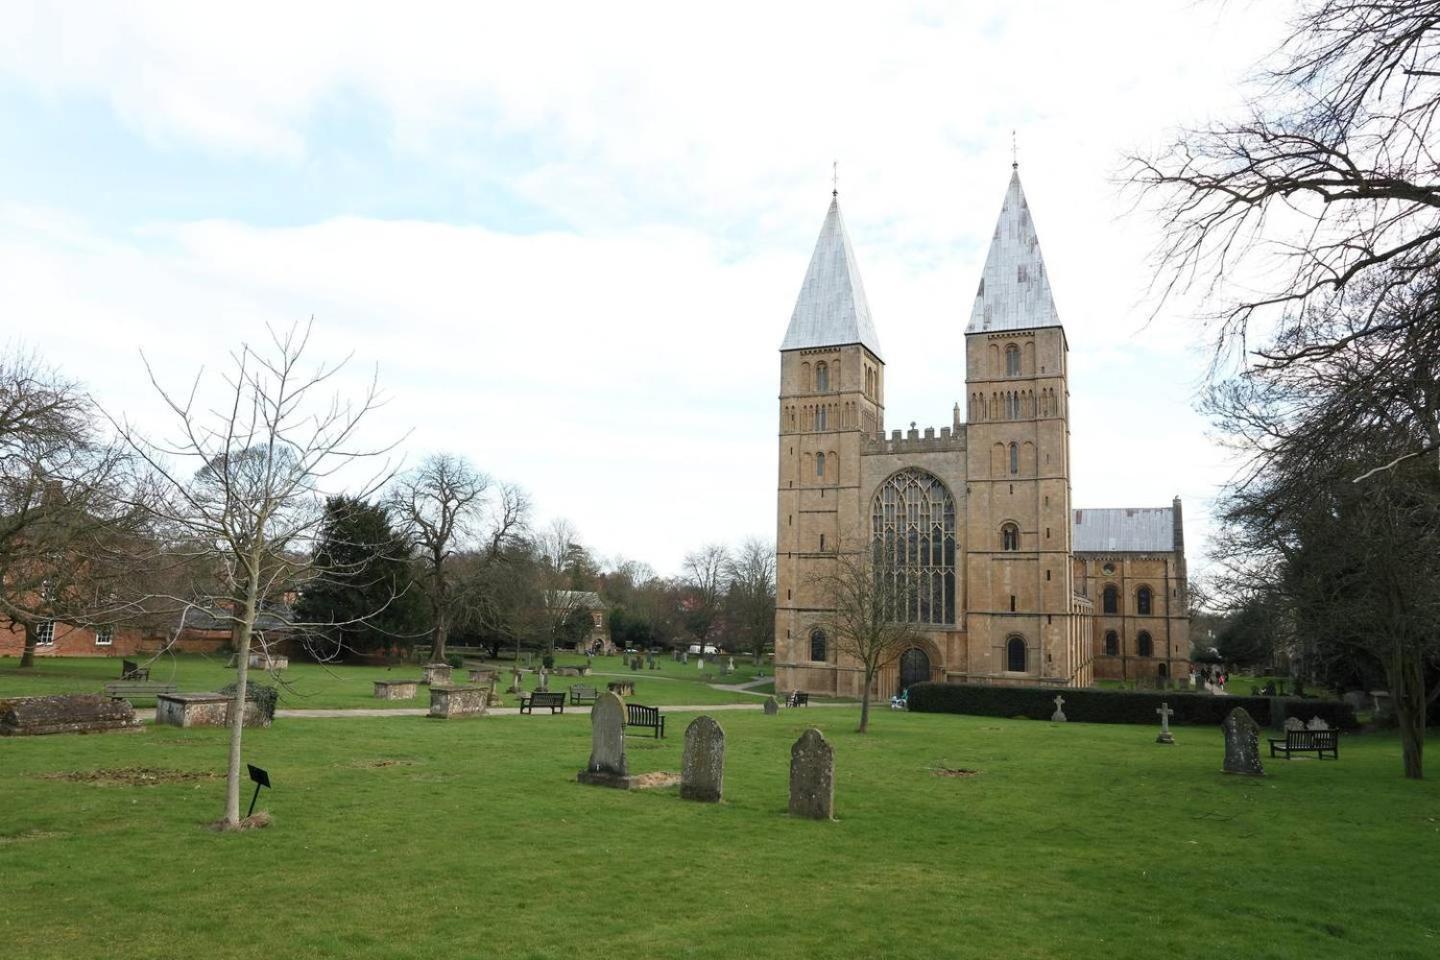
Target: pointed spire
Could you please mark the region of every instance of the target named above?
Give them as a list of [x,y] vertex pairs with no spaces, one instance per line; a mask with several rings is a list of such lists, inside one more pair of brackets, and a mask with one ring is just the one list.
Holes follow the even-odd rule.
[[781,350],[861,343],[879,358],[880,349],[852,247],[838,205],[838,197],[832,194],[832,199],[809,265]]
[[987,257],[966,333],[974,333],[995,330],[1015,330],[1061,325],[1054,302],[1037,235],[1021,185],[1017,165],[1012,165],[1012,174]]

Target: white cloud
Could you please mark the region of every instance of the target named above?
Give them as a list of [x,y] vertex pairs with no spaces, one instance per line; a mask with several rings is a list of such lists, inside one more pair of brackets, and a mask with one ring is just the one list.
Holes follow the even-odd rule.
[[306,226],[269,230],[239,220],[137,225],[129,236],[99,235],[69,210],[0,214],[0,307],[26,337],[126,409],[148,410],[132,348],[143,343],[165,370],[187,371],[270,322],[316,313],[327,349],[378,362],[394,401],[377,425],[393,431],[414,424],[413,449],[462,449],[485,468],[529,486],[545,511],[570,514],[600,549],[644,557],[667,570],[695,543],[772,530],[776,352],[823,211],[830,158],[839,156],[842,198],[887,356],[891,424],[943,424],[964,390],[961,332],[1008,173],[1010,128],[1019,128],[1022,169],[1073,352],[1075,503],[1095,506],[1203,498],[1220,475],[1189,404],[1202,366],[1189,327],[1173,312],[1147,326],[1149,224],[1129,218],[1109,179],[1126,148],[1162,141],[1170,127],[1238,103],[1235,79],[1274,43],[1280,10],[1197,5],[1190,0],[909,5],[737,3],[703,9],[681,4],[254,3],[225,9],[203,4],[0,3],[0,71],[54,98],[59,123],[70,98],[100,98],[158,150],[297,165],[326,144],[313,120],[339,98],[357,97],[379,109],[404,177],[503,170],[503,186],[569,225],[567,231],[519,237],[506,229],[339,216]]

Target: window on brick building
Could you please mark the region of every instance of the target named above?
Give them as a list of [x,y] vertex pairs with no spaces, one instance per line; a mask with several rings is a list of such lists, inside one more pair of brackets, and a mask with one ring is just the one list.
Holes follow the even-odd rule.
[[827,659],[827,639],[823,630],[817,628],[812,631],[810,638],[810,661],[822,662]]
[[1145,631],[1141,631],[1137,637],[1137,651],[1139,656],[1144,657],[1148,657],[1153,656],[1153,642],[1150,634]]
[[1142,586],[1137,591],[1136,599],[1137,601],[1137,613],[1140,615],[1150,615],[1152,608],[1152,592],[1150,588],[1146,586]]
[[1107,656],[1116,656],[1119,652],[1119,644],[1117,632],[1112,630],[1106,632],[1104,640],[1104,651]]
[[816,391],[821,393],[829,391],[829,385],[828,368],[826,364],[822,362],[817,364],[815,369]]
[[1002,550],[1007,551],[1017,551],[1019,547],[1019,533],[1018,526],[1013,523],[1006,523],[1002,525],[1001,533],[1002,535]]
[[55,626],[54,620],[47,620],[42,622],[36,627],[37,645],[42,646],[54,645]]
[[823,478],[825,474],[825,453],[820,453],[816,455],[816,476]]
[[1007,376],[1018,376],[1021,372],[1020,350],[1017,346],[1012,344],[1006,348],[1006,372]]
[[1103,589],[1102,600],[1102,612],[1106,614],[1114,614],[1118,612],[1118,589],[1113,585],[1108,585]]
[[1024,638],[1018,636],[1011,636],[1007,643],[1007,671],[1012,672],[1026,672],[1026,650]]
[[1009,445],[1009,470],[1012,475],[1018,474],[1019,460],[1019,449],[1017,443],[1011,442]]
[[109,646],[113,644],[114,634],[114,626],[109,624],[96,627],[95,634],[95,642],[97,646]]

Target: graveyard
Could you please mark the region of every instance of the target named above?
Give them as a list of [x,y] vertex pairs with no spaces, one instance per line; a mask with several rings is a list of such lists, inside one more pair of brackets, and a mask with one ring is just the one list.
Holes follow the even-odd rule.
[[[240,957],[627,956],[754,957],[1431,957],[1440,927],[1432,892],[1440,882],[1440,787],[1400,778],[1398,739],[1384,732],[1346,736],[1338,760],[1263,758],[1264,778],[1222,774],[1225,742],[1219,727],[1175,726],[1173,746],[1155,743],[1159,727],[880,712],[862,737],[851,707],[716,712],[724,737],[722,802],[683,800],[681,785],[644,790],[603,789],[576,782],[592,751],[591,718],[582,714],[431,718],[284,719],[246,733],[246,760],[267,769],[273,786],[258,801],[274,820],[267,829],[220,835],[206,829],[221,807],[226,730],[145,726],[140,732],[0,739],[0,790],[8,816],[0,836],[0,869],[13,908],[0,915],[0,938],[15,956]],[[787,812],[791,746],[814,727],[834,750],[834,820],[810,820]],[[664,740],[634,731],[623,739],[630,774],[681,772],[686,729],[699,714],[674,712]]]

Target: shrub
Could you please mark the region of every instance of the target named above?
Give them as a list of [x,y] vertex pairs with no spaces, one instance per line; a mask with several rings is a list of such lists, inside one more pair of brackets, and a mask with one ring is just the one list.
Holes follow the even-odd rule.
[[464,665],[464,661],[462,656],[457,654],[448,654],[446,657],[446,661],[451,668],[456,669],[461,669]]
[[1285,703],[1294,702],[1296,714],[1307,720],[1312,716],[1323,716],[1332,726],[1351,730],[1357,726],[1352,709],[1342,701],[1299,700],[1289,701],[1279,698],[1228,696],[1168,691],[1143,691],[953,684],[925,682],[910,686],[909,709],[918,712],[952,713],[1048,720],[1055,710],[1054,698],[1058,694],[1064,697],[1064,711],[1069,721],[1107,723],[1158,724],[1157,710],[1163,700],[1172,708],[1171,724],[1218,725],[1234,707],[1243,707],[1261,725],[1279,726],[1287,715]]
[[[275,687],[261,683],[247,681],[246,699],[256,703],[267,721],[273,721],[278,700],[278,691]],[[231,683],[222,688],[220,693],[229,696],[233,696],[237,688],[237,683]]]
[[555,657],[551,654],[547,653],[542,658],[542,664],[545,669],[550,670],[554,668],[555,662]]

